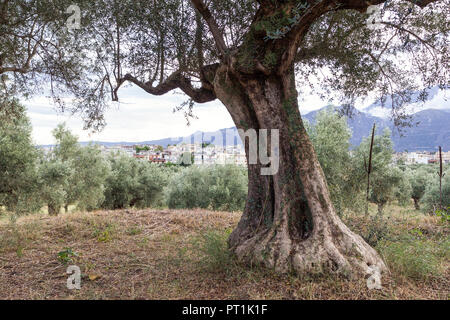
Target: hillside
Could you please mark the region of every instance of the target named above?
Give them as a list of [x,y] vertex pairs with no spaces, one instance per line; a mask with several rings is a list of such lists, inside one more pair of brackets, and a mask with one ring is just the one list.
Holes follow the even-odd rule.
[[[385,239],[399,239],[379,242],[377,248],[387,262],[391,271],[391,276],[382,276],[382,290],[368,290],[365,279],[350,281],[330,275],[311,277],[298,277],[287,275],[277,275],[269,271],[253,267],[238,265],[228,253],[226,239],[231,229],[235,227],[240,217],[240,213],[216,212],[201,210],[129,210],[82,213],[73,212],[55,217],[40,214],[19,218],[15,225],[0,215],[0,299],[447,299],[450,287],[448,270],[448,229],[438,224],[438,217],[427,217],[411,208],[405,209],[393,206],[388,208],[391,213],[389,229]],[[66,286],[68,265],[79,266],[82,274],[80,290],[69,290]],[[347,216],[344,222],[364,237],[371,231],[367,229],[368,221],[361,216]]]

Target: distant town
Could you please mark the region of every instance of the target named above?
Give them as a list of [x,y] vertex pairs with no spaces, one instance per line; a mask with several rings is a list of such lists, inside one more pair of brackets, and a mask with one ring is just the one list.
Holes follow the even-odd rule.
[[[208,143],[178,143],[164,147],[160,145],[150,144],[120,145],[109,146],[105,145],[100,145],[100,149],[105,156],[113,154],[122,153],[143,161],[147,161],[155,163],[194,164],[200,165],[221,164],[233,164],[247,166],[244,147],[241,144],[237,145],[220,146]],[[417,151],[415,152],[399,152],[395,153],[393,158],[394,162],[410,165],[415,164],[431,164],[439,162],[439,152]],[[442,160],[444,164],[450,164],[450,151],[442,152]],[[48,152],[54,147],[46,146],[42,148]]]
[[[112,154],[123,153],[143,161],[147,161],[155,163],[194,164],[233,164],[246,166],[246,160],[245,151],[242,145],[237,145],[219,146],[207,143],[179,143],[181,144],[168,145],[165,149],[162,145],[147,144],[125,145],[118,145],[110,146],[100,145],[100,149],[106,157]],[[47,152],[51,150],[54,146],[46,146],[42,148]]]
[[[403,152],[395,153],[394,157],[394,161],[398,162],[402,162],[406,164],[428,164],[439,163],[439,152],[418,151],[420,152]],[[442,162],[446,164],[450,163],[450,151],[442,152]]]

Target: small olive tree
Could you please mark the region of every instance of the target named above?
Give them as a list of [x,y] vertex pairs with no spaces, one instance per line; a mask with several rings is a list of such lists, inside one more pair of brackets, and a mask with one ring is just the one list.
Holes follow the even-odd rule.
[[216,165],[200,167],[194,165],[181,170],[178,174],[174,175],[166,191],[167,205],[171,208],[202,208],[214,210],[233,211],[238,211],[243,210],[247,193],[247,176],[244,168],[234,165],[228,164],[226,165]]
[[411,198],[413,199],[415,208],[416,210],[420,210],[420,205],[425,192],[427,186],[432,180],[434,178],[429,169],[428,170],[425,166],[421,166],[415,169],[412,169],[407,172],[407,176],[412,188],[411,193]]
[[74,170],[70,167],[69,163],[61,161],[50,154],[45,156],[44,156],[39,167],[39,172],[41,188],[41,192],[40,194],[43,200],[48,206],[48,214],[53,216],[58,215],[65,204],[68,197],[67,191],[70,183],[69,178],[74,174]]
[[41,180],[43,184],[44,196],[48,204],[49,214],[55,215],[59,213],[62,206],[67,213],[70,204],[76,205],[78,209],[85,210],[91,210],[99,208],[104,199],[104,184],[109,171],[109,167],[107,162],[102,155],[98,146],[91,145],[83,147],[79,145],[78,138],[69,131],[64,124],[60,124],[52,131],[55,139],[55,145],[51,151],[44,157],[40,168]]
[[351,131],[347,124],[347,117],[340,115],[334,108],[330,107],[320,111],[316,115],[314,123],[306,123],[306,129],[316,152],[321,166],[324,172],[333,203],[339,215],[341,215],[344,209],[351,207],[354,203],[358,192],[357,188],[352,188],[355,184],[353,179],[351,158],[349,152],[350,145]]
[[[393,151],[393,147],[390,130],[386,128],[382,135],[375,135],[372,152],[372,163],[371,182],[369,196],[369,201],[377,204],[379,213],[381,214],[385,204],[395,198],[397,189],[402,182],[403,176],[403,172],[399,169],[393,166],[393,161],[392,157]],[[371,137],[366,137],[354,151],[354,161],[356,170],[360,176],[359,178],[361,189],[364,189],[364,181],[365,167],[368,157],[368,152],[371,141]]]
[[40,206],[40,202],[37,193],[39,189],[38,183],[37,164],[39,153],[33,144],[31,136],[31,125],[26,113],[25,107],[16,100],[0,100],[0,209],[4,207],[15,214],[19,214],[36,211]]
[[[439,182],[438,177],[435,172],[435,174],[429,176],[430,180],[425,189],[425,192],[422,198],[423,208],[426,212],[434,214],[438,208],[440,210],[440,197]],[[450,205],[450,168],[446,168],[442,181],[442,207],[447,209]]]

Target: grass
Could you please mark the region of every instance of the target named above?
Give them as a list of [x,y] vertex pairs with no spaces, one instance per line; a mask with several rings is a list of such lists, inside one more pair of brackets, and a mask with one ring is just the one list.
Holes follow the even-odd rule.
[[[383,232],[378,232],[376,227],[367,225],[370,219],[354,214],[348,214],[344,219],[349,226],[363,236],[373,238],[377,249],[383,257],[391,270],[391,274],[382,278],[383,290],[368,290],[364,279],[350,281],[333,276],[310,276],[278,275],[271,271],[237,264],[228,251],[226,240],[240,218],[240,213],[216,212],[201,210],[136,210],[102,211],[87,213],[74,212],[51,218],[45,214],[21,217],[15,222],[4,219],[0,221],[0,299],[449,299],[450,289],[448,224],[442,224],[439,217],[431,217],[416,213],[413,209],[393,206],[386,208]],[[66,286],[67,275],[66,270],[69,265],[78,265],[82,273],[81,290],[68,290]]]
[[445,273],[445,258],[450,256],[450,244],[448,240],[439,242],[432,241],[427,239],[425,240],[417,239],[419,240],[399,241],[395,242],[391,241],[383,241],[376,247],[381,254],[389,266],[391,271],[402,277],[417,280],[428,280],[442,277]]

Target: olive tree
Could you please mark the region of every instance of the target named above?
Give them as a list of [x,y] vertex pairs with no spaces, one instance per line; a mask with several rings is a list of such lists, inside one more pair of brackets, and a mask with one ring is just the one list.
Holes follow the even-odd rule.
[[[386,128],[382,135],[374,135],[372,154],[372,163],[371,180],[369,196],[369,201],[378,205],[378,213],[381,214],[384,207],[388,202],[395,199],[398,192],[398,188],[403,184],[403,172],[398,168],[393,166],[393,147],[390,130]],[[365,181],[363,177],[369,156],[369,149],[371,142],[371,137],[366,137],[354,151],[354,155],[356,172],[360,173],[359,184],[362,189]]]
[[[426,186],[424,194],[421,201],[423,203],[424,211],[434,214],[438,208],[440,210],[440,201],[439,178],[436,173],[428,176],[430,180]],[[442,207],[446,208],[450,206],[450,169],[445,169],[445,174],[442,180]]]
[[350,145],[351,131],[348,126],[346,117],[339,115],[337,111],[331,108],[327,108],[319,112],[316,116],[314,124],[305,124],[309,136],[316,152],[319,161],[325,176],[333,203],[339,215],[343,213],[344,208],[351,207],[351,203],[355,201],[357,191],[354,187],[351,158],[349,153]]
[[[7,210],[17,214],[33,212],[39,209],[40,203],[37,194],[39,189],[37,175],[37,164],[39,153],[33,144],[31,137],[31,125],[29,119],[27,118],[24,106],[19,104],[16,100],[0,101],[0,210],[3,205]],[[9,116],[14,112],[14,117]]]
[[65,188],[66,196],[64,206],[66,213],[70,204],[76,204],[79,209],[86,210],[92,210],[98,208],[104,200],[104,186],[106,178],[109,172],[109,165],[101,153],[99,147],[91,144],[83,147],[79,145],[78,138],[68,130],[64,124],[60,124],[53,132],[56,141],[56,145],[52,151],[55,158],[63,162],[71,168],[71,175],[67,178],[69,182]]
[[420,205],[422,197],[424,196],[427,185],[435,178],[429,171],[426,167],[422,166],[415,169],[410,170],[408,173],[408,178],[410,182],[412,188],[411,195],[412,200],[413,198],[415,209],[420,211]]
[[104,200],[104,195],[106,179],[110,171],[109,163],[107,161],[103,156],[99,147],[94,145],[87,145],[89,146],[82,147],[75,157],[72,167],[74,168],[75,176],[71,183],[74,186],[70,189],[71,191],[72,197],[70,201],[66,201],[66,209],[68,203],[76,203],[78,209],[91,211],[100,208]]
[[[95,128],[104,125],[103,113],[110,100],[118,101],[120,88],[130,82],[151,95],[162,95],[174,90],[182,91],[190,100],[184,105],[186,114],[191,116],[193,104],[220,100],[227,109],[239,130],[279,129],[280,144],[278,149],[279,169],[275,175],[261,175],[262,161],[248,164],[248,198],[241,220],[229,238],[229,245],[240,261],[262,264],[279,272],[307,272],[319,268],[350,275],[369,272],[375,265],[384,271],[385,265],[375,250],[347,228],[336,214],[321,167],[300,115],[298,104],[298,89],[320,83],[324,96],[334,89],[337,97],[349,102],[372,91],[384,101],[390,96],[390,106],[396,124],[402,124],[406,119],[404,104],[411,101],[413,90],[448,83],[448,0],[370,0],[257,0],[253,1],[241,0],[96,1],[78,0],[81,19],[77,24],[77,10],[65,15],[65,11],[72,3],[67,0],[2,0],[0,4],[1,30],[0,75],[7,75],[11,81],[4,86],[10,92],[23,90],[32,91],[44,80],[50,84],[51,93],[62,108],[80,112],[87,121],[87,125]],[[378,6],[383,19],[372,24],[366,9],[373,5]],[[68,93],[75,99],[72,104],[65,104]]]
[[171,208],[202,208],[214,210],[231,211],[239,211],[244,208],[247,191],[247,180],[246,173],[240,166],[228,164],[226,165],[216,165],[200,167],[193,165],[181,170],[177,174],[173,176],[166,190],[167,205]]

